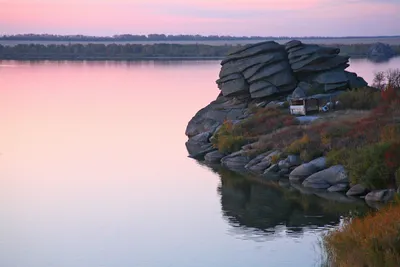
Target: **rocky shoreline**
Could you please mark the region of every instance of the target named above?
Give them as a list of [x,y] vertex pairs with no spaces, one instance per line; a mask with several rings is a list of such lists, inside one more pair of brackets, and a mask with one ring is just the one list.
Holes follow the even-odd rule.
[[[304,161],[297,155],[292,154],[286,155],[284,151],[276,150],[263,151],[257,154],[247,153],[254,143],[245,144],[241,149],[232,153],[225,153],[218,150],[212,143],[225,121],[229,121],[234,125],[254,116],[253,108],[268,108],[285,109],[285,100],[292,98],[303,98],[318,95],[329,97],[347,89],[355,89],[367,86],[365,80],[354,73],[345,70],[348,66],[348,57],[339,56],[340,49],[305,44],[295,40],[283,45],[273,42],[265,42],[247,46],[231,54],[221,62],[222,66],[217,83],[221,91],[216,100],[198,112],[189,123],[185,133],[189,138],[186,144],[190,157],[212,164],[219,164],[228,169],[239,172],[247,172],[256,175],[260,181],[268,180],[275,181],[287,179],[293,184],[306,188],[344,193],[348,196],[365,198],[366,202],[388,202],[396,195],[396,189],[370,190],[359,184],[352,186],[347,172],[342,165],[329,166],[325,157],[318,157],[308,161]],[[298,123],[307,125],[310,121],[298,116]]]

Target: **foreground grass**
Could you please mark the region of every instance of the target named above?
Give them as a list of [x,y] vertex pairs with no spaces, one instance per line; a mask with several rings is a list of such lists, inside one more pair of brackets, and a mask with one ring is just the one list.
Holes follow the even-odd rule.
[[323,239],[323,246],[327,254],[329,264],[336,267],[377,267],[381,266],[390,267],[396,267],[400,266],[400,205],[391,205],[373,214],[368,215],[363,218],[356,218],[346,221],[342,227],[327,234]]

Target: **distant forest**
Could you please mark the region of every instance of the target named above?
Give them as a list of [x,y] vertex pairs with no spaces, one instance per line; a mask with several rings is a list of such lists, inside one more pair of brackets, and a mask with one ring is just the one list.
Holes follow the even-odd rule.
[[[0,59],[7,60],[125,60],[148,59],[219,59],[224,57],[229,53],[234,51],[242,47],[242,45],[224,45],[216,46],[201,44],[107,44],[91,43],[89,44],[51,44],[47,45],[41,44],[19,44],[12,46],[0,45]],[[357,44],[355,45],[329,45],[335,47],[340,48],[342,54],[359,58],[366,57],[371,44]],[[400,45],[391,46],[395,51],[397,55],[400,55]]]
[[[337,37],[310,36],[306,37],[295,37],[283,36],[279,37],[269,36],[240,36],[218,35],[210,35],[206,36],[200,35],[173,35],[157,34],[141,35],[125,34],[109,36],[97,36],[75,35],[64,35],[42,34],[18,34],[16,35],[6,35],[0,36],[0,40],[19,41],[81,41],[85,42],[96,41],[216,41],[221,40],[226,41],[231,40],[259,40],[272,39],[276,40],[295,39],[330,39],[363,38],[371,38],[371,36],[367,37],[358,36],[358,37],[353,36]],[[400,36],[372,36],[375,38],[387,38],[400,37]]]

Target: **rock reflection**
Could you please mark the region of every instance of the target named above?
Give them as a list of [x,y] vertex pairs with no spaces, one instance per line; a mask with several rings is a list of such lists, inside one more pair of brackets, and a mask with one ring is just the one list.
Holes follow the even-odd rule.
[[236,173],[217,166],[207,166],[220,175],[221,182],[218,188],[218,192],[221,198],[221,205],[223,216],[233,228],[231,233],[246,239],[272,239],[282,234],[294,238],[300,237],[306,232],[316,232],[329,229],[339,224],[343,218],[352,216],[365,214],[368,209],[364,202],[358,199],[349,198],[344,195],[337,193],[332,193],[306,189],[298,185],[289,184],[288,181],[282,180],[278,182],[267,182],[263,184],[251,182],[251,177]]

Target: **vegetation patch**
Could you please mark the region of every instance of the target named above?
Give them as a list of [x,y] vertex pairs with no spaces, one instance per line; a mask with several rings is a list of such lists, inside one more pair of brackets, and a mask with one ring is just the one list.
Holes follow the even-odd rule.
[[343,109],[369,110],[378,107],[381,97],[381,92],[374,88],[366,87],[365,88],[361,88],[347,91],[341,94],[337,98],[340,103],[340,107]]
[[286,126],[295,125],[298,123],[295,117],[289,114],[287,110],[276,108],[258,108],[253,110],[254,114],[248,118],[237,123],[233,123],[232,121],[225,121],[220,129],[214,134],[214,138],[212,139],[212,143],[220,152],[231,153],[240,150],[243,145],[256,141],[263,135],[273,132]]
[[370,214],[362,218],[356,218],[346,221],[342,227],[327,234],[323,239],[323,245],[327,253],[328,260],[333,266],[344,267],[350,266],[354,267],[375,266],[396,267],[400,266],[400,205],[391,205],[374,214]]

